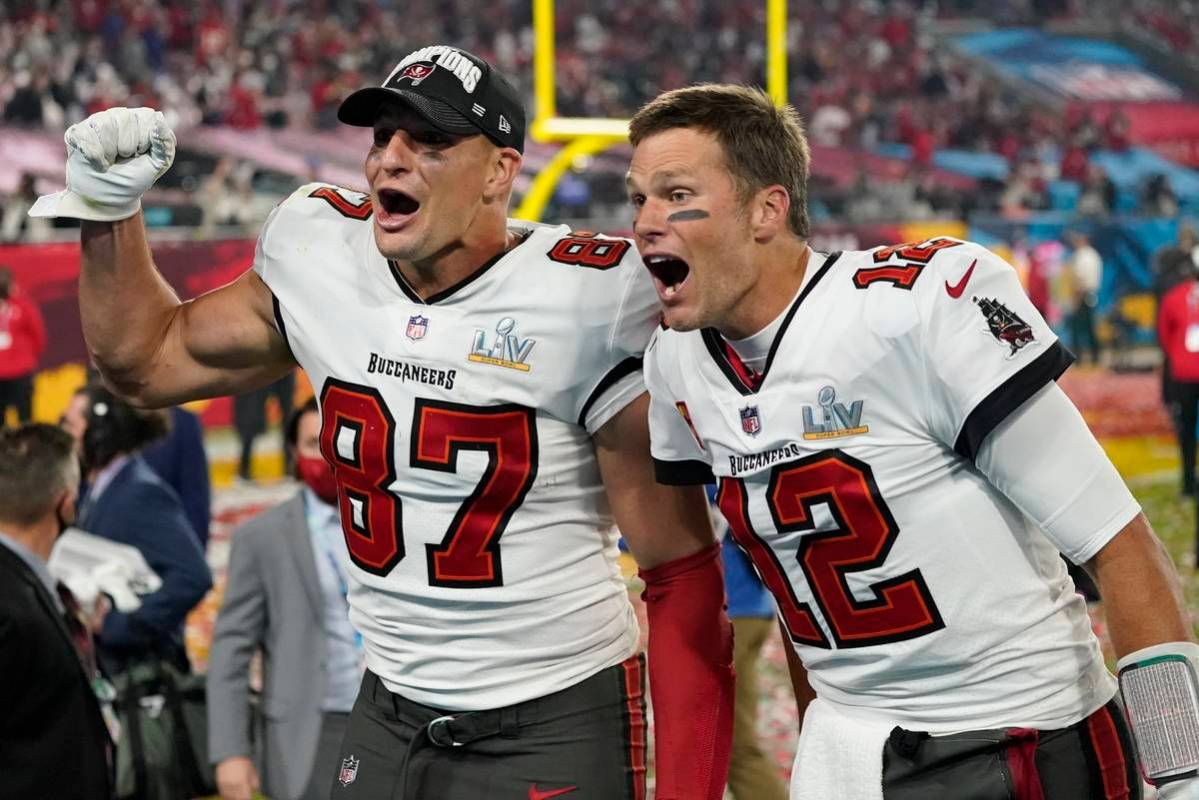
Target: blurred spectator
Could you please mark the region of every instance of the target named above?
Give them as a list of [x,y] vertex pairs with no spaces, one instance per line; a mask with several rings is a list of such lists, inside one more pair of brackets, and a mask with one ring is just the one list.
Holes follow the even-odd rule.
[[1179,212],[1179,206],[1167,176],[1159,173],[1149,178],[1144,189],[1142,201],[1142,210],[1146,215],[1175,218]]
[[1097,165],[1092,164],[1088,167],[1087,176],[1077,202],[1076,211],[1081,216],[1097,217],[1109,215],[1114,209],[1115,205],[1116,188],[1103,169]]
[[1052,300],[1050,265],[1050,259],[1044,247],[1036,246],[1026,250],[1028,267],[1027,280],[1027,288],[1030,301],[1045,320],[1052,320],[1055,316]]
[[1194,225],[1188,222],[1179,225],[1177,242],[1162,248],[1154,255],[1153,272],[1153,285],[1155,297],[1159,303],[1167,291],[1182,282],[1191,279],[1196,268],[1199,242]]
[[1191,279],[1179,284],[1165,293],[1158,316],[1158,337],[1164,353],[1179,405],[1178,435],[1182,459],[1182,494],[1195,495],[1196,426],[1199,421],[1199,271],[1192,269]]
[[262,75],[255,73],[241,73],[235,78],[229,90],[227,99],[228,107],[222,121],[224,125],[241,130],[254,130],[260,127],[262,123],[261,107],[263,83]]
[[267,217],[273,205],[273,201],[265,201],[256,195],[253,188],[254,166],[249,162],[239,162],[232,158],[224,157],[218,161],[212,173],[204,182],[200,198],[203,216],[203,230],[208,236],[214,226],[233,226],[256,232]]
[[[1153,288],[1159,320],[1163,299],[1170,290],[1181,283],[1190,281],[1199,267],[1199,262],[1196,258],[1199,243],[1194,226],[1188,222],[1179,226],[1177,243],[1163,247],[1154,255],[1153,272]],[[1169,360],[1165,357],[1164,344],[1159,338],[1158,345],[1163,348],[1163,359],[1161,371],[1161,394],[1162,402],[1170,417],[1177,436],[1181,438],[1181,428],[1180,408],[1177,389],[1170,373]]]
[[170,409],[170,429],[165,437],[147,446],[142,454],[146,462],[179,496],[188,519],[199,541],[202,551],[206,551],[209,536],[211,501],[209,466],[203,439],[203,430],[199,417],[178,405]]
[[1029,210],[1040,210],[1048,207],[1047,187],[1035,163],[1030,161],[1022,163],[1012,170],[1000,200],[1002,214],[1009,219],[1023,219]]
[[0,426],[4,426],[8,408],[14,409],[20,422],[31,420],[34,377],[40,357],[46,345],[46,333],[41,313],[36,304],[20,291],[9,268],[0,266]]
[[0,432],[0,705],[4,710],[4,723],[0,728],[0,794],[9,798],[54,798],[58,800],[103,800],[111,795],[109,764],[113,743],[95,690],[101,684],[89,625],[97,628],[102,617],[84,618],[71,592],[52,578],[46,566],[55,541],[73,518],[80,471],[70,436],[50,425],[34,424]]
[[1073,231],[1068,236],[1072,249],[1068,264],[1072,289],[1072,305],[1070,315],[1071,342],[1081,359],[1097,366],[1100,362],[1099,345],[1096,330],[1096,311],[1098,303],[1098,293],[1102,282],[1103,268],[1101,257],[1091,245],[1086,235],[1080,231]]
[[1082,183],[1087,179],[1089,172],[1089,158],[1086,150],[1083,146],[1079,137],[1075,136],[1063,153],[1059,169],[1059,175],[1061,179]]
[[1122,109],[1116,108],[1106,119],[1104,125],[1104,145],[1106,149],[1121,152],[1127,151],[1131,145],[1130,131],[1131,124],[1129,119]]
[[[277,800],[311,800],[328,797],[338,764],[340,742],[362,678],[361,643],[348,618],[345,538],[341,529],[334,475],[319,451],[320,417],[315,399],[310,399],[286,422],[286,444],[303,485],[301,493],[241,526],[233,533],[228,582],[211,646],[208,676],[210,757],[217,766],[217,780],[224,799],[248,799],[261,782],[262,790]],[[257,743],[251,737],[249,685],[251,660],[256,651],[263,652],[263,717]]]
[[21,127],[61,126],[64,119],[63,109],[55,101],[50,75],[46,67],[42,67],[33,72],[18,72],[15,83],[15,91],[11,96],[4,108],[3,115],[5,122]]
[[74,435],[79,447],[87,490],[79,506],[78,525],[82,530],[137,548],[162,581],[161,589],[143,597],[140,607],[131,613],[109,612],[97,636],[101,663],[109,674],[114,676],[140,660],[168,661],[184,672],[191,671],[183,640],[184,619],[212,586],[211,574],[177,494],[146,465],[139,453],[148,443],[166,434],[168,417],[163,413],[137,410],[102,387],[93,384],[77,392],[64,415],[64,428]]
[[812,144],[831,147],[841,146],[843,135],[852,125],[853,120],[849,112],[837,104],[830,103],[822,105],[816,109],[811,118],[808,127],[808,131]]
[[[253,447],[255,438],[266,430],[266,402],[272,394],[279,404],[281,420],[286,420],[291,416],[295,386],[295,373],[290,373],[267,387],[245,393],[234,398],[234,425],[240,441],[240,453],[238,471],[238,477],[244,481],[253,481],[252,471]],[[290,474],[292,466],[290,454],[284,447],[285,474]]]
[[29,173],[21,173],[17,191],[6,198],[0,211],[0,242],[37,241],[46,239],[51,226],[46,218],[30,218],[27,213],[38,197],[34,176]]

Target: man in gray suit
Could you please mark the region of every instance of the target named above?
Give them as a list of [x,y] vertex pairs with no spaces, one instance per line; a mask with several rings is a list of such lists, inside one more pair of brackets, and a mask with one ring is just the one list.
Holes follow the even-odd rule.
[[[336,769],[340,741],[362,677],[359,640],[348,620],[344,561],[348,559],[336,507],[336,484],[319,451],[320,420],[315,400],[307,402],[289,420],[285,436],[304,487],[299,495],[242,525],[234,534],[225,599],[216,623],[208,674],[209,753],[217,768],[218,787],[224,800],[249,800],[258,788],[275,800],[307,800],[326,797]],[[262,723],[260,741],[250,744],[249,679],[251,658],[260,649],[263,655]]]

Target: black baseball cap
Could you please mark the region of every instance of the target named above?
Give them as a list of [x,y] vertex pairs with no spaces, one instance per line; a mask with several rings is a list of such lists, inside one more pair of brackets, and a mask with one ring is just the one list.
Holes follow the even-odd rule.
[[348,125],[373,127],[380,103],[400,99],[442,132],[461,135],[484,134],[499,146],[513,148],[523,153],[526,123],[524,105],[515,87],[486,61],[464,50],[444,45],[434,45],[414,51],[400,61],[381,86],[359,89],[345,98],[338,110],[338,119]]

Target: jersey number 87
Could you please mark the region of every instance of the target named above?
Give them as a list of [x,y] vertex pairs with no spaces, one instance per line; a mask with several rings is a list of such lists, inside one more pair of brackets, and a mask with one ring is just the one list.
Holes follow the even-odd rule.
[[[501,586],[503,581],[499,541],[513,513],[521,504],[536,478],[537,440],[534,410],[513,404],[479,407],[417,398],[415,405],[409,451],[410,467],[455,473],[458,454],[465,449],[487,452],[488,464],[474,491],[464,499],[440,544],[426,546],[429,585],[462,588]],[[384,577],[405,557],[402,501],[390,489],[397,476],[395,460],[396,422],[377,389],[329,378],[322,391],[320,448],[326,460],[333,465],[339,487],[338,504],[350,558],[360,569]]]

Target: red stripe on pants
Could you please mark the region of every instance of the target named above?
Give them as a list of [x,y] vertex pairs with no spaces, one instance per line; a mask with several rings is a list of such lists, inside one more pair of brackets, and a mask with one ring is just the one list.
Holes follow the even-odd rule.
[[647,738],[644,705],[642,668],[640,656],[635,655],[622,663],[627,701],[626,709],[628,718],[629,764],[632,772],[633,794],[634,800],[646,800],[646,756]]
[[1035,760],[1035,756],[1039,740],[1039,731],[1035,729],[1021,728],[1014,728],[1007,731],[1009,741],[1006,747],[1008,766],[1013,780],[1015,800],[1044,800],[1043,789]]
[[1130,794],[1125,763],[1126,757],[1115,724],[1108,707],[1104,706],[1089,717],[1087,723],[1092,745],[1100,770],[1104,792],[1104,800],[1127,800]]

